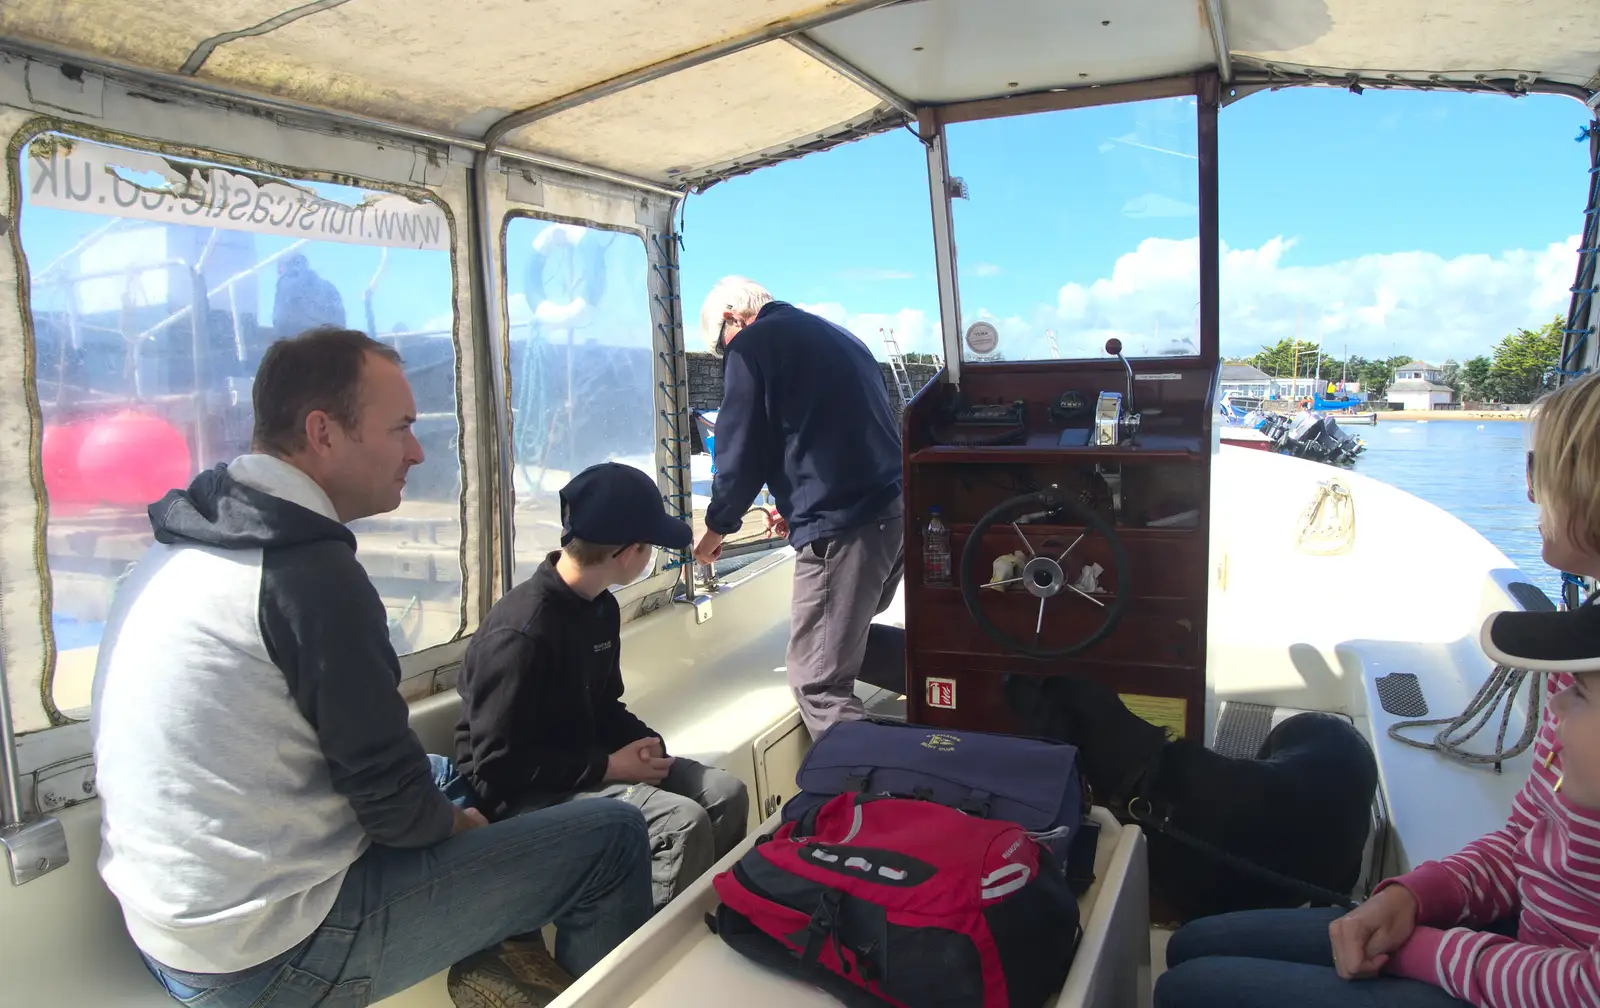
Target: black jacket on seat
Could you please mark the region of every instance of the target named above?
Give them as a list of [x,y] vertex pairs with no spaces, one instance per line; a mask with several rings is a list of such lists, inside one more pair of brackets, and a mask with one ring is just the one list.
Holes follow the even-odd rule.
[[480,796],[480,810],[493,819],[510,814],[526,801],[600,786],[610,754],[628,743],[656,734],[621,702],[623,684],[620,669],[620,610],[609,590],[588,601],[564,582],[554,567],[559,554],[551,552],[532,577],[500,598],[471,640],[458,681],[462,715],[456,730],[457,766]]

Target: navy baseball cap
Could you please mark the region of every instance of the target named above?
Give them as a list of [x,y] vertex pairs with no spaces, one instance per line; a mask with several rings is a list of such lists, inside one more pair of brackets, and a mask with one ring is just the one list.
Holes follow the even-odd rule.
[[687,549],[693,535],[688,524],[667,514],[661,494],[653,480],[638,468],[608,461],[579,472],[560,492],[562,527],[561,545],[565,546],[575,538],[598,544],[622,546],[642,542],[674,550]]

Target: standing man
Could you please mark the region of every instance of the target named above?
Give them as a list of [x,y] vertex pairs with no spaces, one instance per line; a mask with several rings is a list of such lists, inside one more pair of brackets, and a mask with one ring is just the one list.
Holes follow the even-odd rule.
[[277,337],[281,339],[320,326],[343,327],[347,321],[342,296],[332,283],[313,270],[304,254],[293,252],[279,260],[274,300],[273,324]]
[[723,398],[717,424],[717,470],[703,535],[693,551],[696,561],[709,564],[719,556],[723,539],[740,528],[743,516],[763,483],[771,489],[780,517],[772,526],[797,550],[787,677],[813,739],[838,720],[860,718],[865,712],[854,692],[872,618],[890,605],[903,575],[902,444],[880,367],[867,347],[848,330],[773,297],[753,281],[732,275],[718,282],[700,312],[702,332],[724,364]]
[[[424,457],[412,430],[417,410],[395,350],[358,332],[320,328],[270,346],[254,381],[254,451],[207,472],[148,508],[155,540],[118,591],[100,650],[93,690],[92,730],[103,816],[99,868],[152,975],[179,1002],[219,1008],[368,1006],[449,967],[448,991],[459,1008],[538,1008],[625,939],[650,913],[649,842],[643,815],[624,802],[575,802],[494,824],[452,802],[442,787],[450,783],[411,731],[382,600],[357,559],[350,522],[398,508],[407,475]],[[538,932],[553,921],[558,926],[553,963]]]

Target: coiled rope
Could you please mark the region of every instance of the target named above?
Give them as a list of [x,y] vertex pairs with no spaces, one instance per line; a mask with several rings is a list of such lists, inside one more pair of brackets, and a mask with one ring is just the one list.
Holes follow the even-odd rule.
[[[1541,721],[1543,673],[1497,665],[1464,711],[1455,717],[1432,719],[1416,719],[1396,722],[1388,728],[1389,738],[1413,747],[1432,750],[1446,757],[1471,765],[1492,764],[1499,773],[1502,763],[1523,753],[1532,745]],[[1505,742],[1517,690],[1525,686],[1527,691],[1526,717],[1521,736],[1511,748],[1506,748]],[[1501,712],[1494,750],[1488,753],[1467,751],[1463,746],[1484,729],[1498,708]],[[1442,726],[1431,742],[1413,740],[1400,734],[1403,729]]]

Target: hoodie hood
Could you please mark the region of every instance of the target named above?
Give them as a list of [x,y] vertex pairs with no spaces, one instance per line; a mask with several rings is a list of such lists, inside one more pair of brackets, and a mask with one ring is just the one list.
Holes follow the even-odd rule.
[[293,547],[326,540],[339,540],[355,550],[357,541],[350,529],[332,517],[332,504],[310,478],[285,462],[262,455],[245,455],[231,464],[223,464],[199,474],[187,489],[172,491],[147,509],[155,539],[162,544],[191,544],[233,550]]

